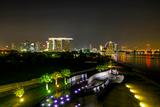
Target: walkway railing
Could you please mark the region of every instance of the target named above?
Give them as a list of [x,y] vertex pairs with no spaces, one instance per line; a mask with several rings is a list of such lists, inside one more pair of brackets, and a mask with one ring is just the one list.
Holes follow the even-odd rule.
[[[0,93],[10,91],[18,88],[19,87],[24,87],[33,85],[38,84],[40,83],[39,78],[34,78],[36,79],[28,80],[30,81],[18,82],[9,84],[3,85],[0,86]],[[84,73],[95,70],[97,68],[93,67],[95,68],[92,68],[81,71],[76,72],[71,74],[71,76],[72,76]]]

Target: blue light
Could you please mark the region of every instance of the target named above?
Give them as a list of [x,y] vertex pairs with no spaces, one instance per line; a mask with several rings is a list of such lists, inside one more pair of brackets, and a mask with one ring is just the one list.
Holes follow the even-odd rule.
[[53,98],[53,96],[50,96],[50,98]]
[[41,106],[44,106],[46,104],[42,103]]

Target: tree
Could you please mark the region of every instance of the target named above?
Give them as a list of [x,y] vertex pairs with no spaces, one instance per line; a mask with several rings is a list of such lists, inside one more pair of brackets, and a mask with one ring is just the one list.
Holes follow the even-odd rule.
[[59,87],[58,82],[58,78],[62,78],[62,76],[60,72],[54,72],[52,75],[52,79],[56,80],[55,81],[55,85],[58,87]]
[[21,98],[24,94],[24,88],[18,88],[14,93],[16,96],[17,97]]
[[46,83],[46,90],[48,90],[48,83],[51,82],[52,82],[52,80],[51,75],[49,75],[48,73],[43,75],[40,77],[40,82],[42,83]]
[[102,71],[105,70],[105,66],[103,65],[99,65],[95,68],[100,72]]
[[70,77],[71,73],[69,69],[64,69],[62,70],[61,71],[62,77],[64,78],[64,82],[66,86],[68,83],[67,84],[67,79],[65,78]]
[[108,62],[108,68],[113,68],[115,66],[115,62],[114,64],[111,60]]

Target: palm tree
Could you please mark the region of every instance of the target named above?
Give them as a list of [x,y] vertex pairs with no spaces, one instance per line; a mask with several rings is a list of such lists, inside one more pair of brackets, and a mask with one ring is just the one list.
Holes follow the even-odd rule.
[[70,77],[71,73],[69,69],[64,69],[62,70],[61,71],[62,77],[64,78],[64,82],[66,86],[68,83],[67,84],[67,79],[65,78]]
[[95,68],[100,72],[103,71],[105,69],[104,66],[105,65],[99,65]]
[[24,94],[24,88],[18,88],[14,93],[16,96],[17,97],[21,98]]
[[55,81],[55,85],[58,87],[59,87],[58,82],[58,78],[62,78],[62,76],[60,72],[54,72],[52,75],[52,79],[56,80]]
[[48,90],[48,83],[51,82],[52,82],[51,75],[50,75],[47,73],[45,74],[40,77],[40,82],[42,83],[46,83],[46,90]]
[[108,62],[108,68],[113,68],[115,66],[115,62],[114,64],[111,60]]
[[99,64],[96,68],[96,71],[97,69],[100,73],[101,69],[101,66]]

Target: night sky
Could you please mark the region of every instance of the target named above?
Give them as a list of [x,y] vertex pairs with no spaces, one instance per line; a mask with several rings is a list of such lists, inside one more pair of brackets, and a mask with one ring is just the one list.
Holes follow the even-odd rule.
[[150,43],[152,48],[160,48],[160,2],[153,0],[130,0],[126,1],[122,0],[107,0],[103,1],[97,0],[98,1],[90,0],[72,0],[74,1],[68,0],[63,1],[61,0],[54,0],[50,1],[44,0],[42,1],[38,0],[33,2],[33,0],[25,0],[28,2],[24,2],[24,0],[17,1],[13,0],[3,0],[6,2],[0,1],[0,44],[1,46],[7,43],[17,42],[21,42],[26,40],[35,41],[46,41],[49,36],[50,35],[68,37],[73,37],[74,39],[73,43],[75,47],[89,47],[89,43],[96,47],[100,44],[104,44],[106,42],[110,40],[114,41],[122,45],[127,45],[130,47],[145,47],[145,44]]

